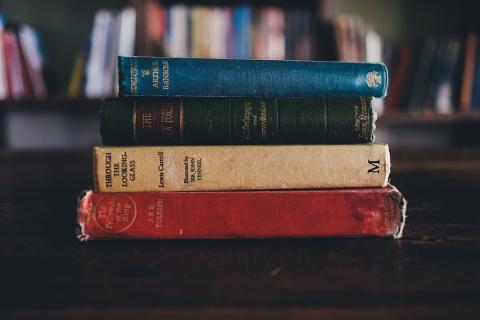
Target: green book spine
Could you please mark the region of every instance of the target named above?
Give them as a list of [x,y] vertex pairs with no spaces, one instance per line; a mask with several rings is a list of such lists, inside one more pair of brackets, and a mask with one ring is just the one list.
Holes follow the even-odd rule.
[[198,98],[176,97],[162,98],[130,98],[108,99],[102,103],[100,114],[100,124],[103,144],[112,146],[133,145],[212,145],[273,144],[352,144],[373,142],[376,115],[372,107],[371,98],[365,97],[331,97],[297,98],[202,97]]

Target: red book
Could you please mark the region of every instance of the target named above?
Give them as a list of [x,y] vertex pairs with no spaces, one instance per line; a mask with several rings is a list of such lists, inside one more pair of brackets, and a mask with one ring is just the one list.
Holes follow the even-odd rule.
[[137,238],[174,239],[229,238],[320,237],[388,236],[401,237],[405,219],[406,202],[398,190],[391,185],[384,188],[333,189],[319,190],[213,192],[161,192],[127,193],[103,193],[88,191],[84,197],[80,199],[78,209],[79,239],[124,239]]
[[14,31],[6,30],[4,33],[4,41],[5,53],[7,76],[9,92],[9,96],[14,99],[19,99],[24,97],[25,93],[25,89],[24,84],[22,67],[20,54],[20,50],[18,44],[16,35]]
[[29,67],[26,55],[25,49],[21,44],[18,34],[16,34],[16,39],[20,63],[22,80],[24,87],[22,98],[32,98],[34,93],[32,80],[33,80],[29,75],[29,71],[28,69]]
[[392,79],[389,90],[389,94],[386,98],[386,108],[387,112],[392,112],[399,111],[399,107],[401,102],[402,96],[409,81],[411,76],[410,72],[413,61],[413,54],[411,49],[407,46],[402,46],[399,50],[395,68],[392,72]]

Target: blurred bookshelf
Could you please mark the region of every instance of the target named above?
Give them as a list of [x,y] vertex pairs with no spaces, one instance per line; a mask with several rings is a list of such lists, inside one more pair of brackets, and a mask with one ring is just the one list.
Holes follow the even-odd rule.
[[[128,54],[240,58],[368,61],[382,61],[389,67],[390,75],[389,97],[376,102],[379,114],[377,140],[395,145],[420,146],[430,145],[461,146],[480,146],[480,113],[476,107],[480,102],[480,65],[480,56],[476,36],[480,29],[475,14],[477,7],[475,1],[427,0],[363,0],[301,0],[297,1],[273,0],[248,1],[234,0],[199,0],[175,1],[139,0],[51,0],[44,2],[30,0],[0,1],[0,11],[4,16],[5,30],[16,30],[25,24],[33,28],[40,44],[43,62],[42,70],[47,94],[30,87],[30,94],[6,97],[0,103],[0,119],[2,126],[0,145],[6,148],[26,148],[59,147],[82,148],[99,142],[97,113],[102,97],[115,96],[114,53],[109,54],[104,66],[89,71],[96,32],[100,32],[98,25],[115,25],[117,34],[124,34],[122,26],[128,30],[135,29],[135,33],[127,35],[128,43],[117,43],[118,50]],[[73,140],[91,128],[95,131],[79,145]],[[42,143],[58,134],[66,136],[51,145]],[[53,130],[49,138],[28,140],[33,136],[41,135],[49,129]],[[75,123],[77,134],[70,135],[71,123]],[[30,130],[36,118],[41,120],[35,127],[39,132]],[[25,135],[20,144],[14,136]],[[104,73],[108,73],[106,81],[98,75]],[[227,25],[231,32],[223,32]]]
[[84,97],[72,98],[65,97],[59,96],[61,97],[49,97],[41,100],[37,99],[7,100],[0,101],[0,112],[10,112],[14,111],[42,113],[55,112],[60,112],[94,114],[98,112],[102,99],[92,99]]

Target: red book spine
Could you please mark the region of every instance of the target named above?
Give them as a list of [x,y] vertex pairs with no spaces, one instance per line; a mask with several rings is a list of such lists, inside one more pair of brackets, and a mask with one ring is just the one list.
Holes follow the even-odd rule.
[[117,239],[144,238],[167,239],[233,238],[320,237],[391,236],[397,238],[401,237],[405,219],[406,202],[397,189],[391,186],[378,188],[283,191],[195,192],[102,193],[90,191],[79,200],[78,215],[79,232],[78,236],[80,240],[95,239]]

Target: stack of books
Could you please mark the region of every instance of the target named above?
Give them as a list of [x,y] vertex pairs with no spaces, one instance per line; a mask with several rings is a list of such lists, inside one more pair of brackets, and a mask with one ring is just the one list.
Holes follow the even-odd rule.
[[390,160],[388,146],[374,143],[375,115],[371,99],[384,96],[387,88],[387,70],[383,64],[371,63],[215,59],[148,57],[119,57],[119,98],[105,100],[101,105],[100,126],[104,146],[94,148],[94,172],[95,190],[87,192],[79,201],[78,210],[79,235],[80,240],[112,238],[233,238],[379,236],[401,237],[405,219],[406,202],[398,190],[389,184]]

